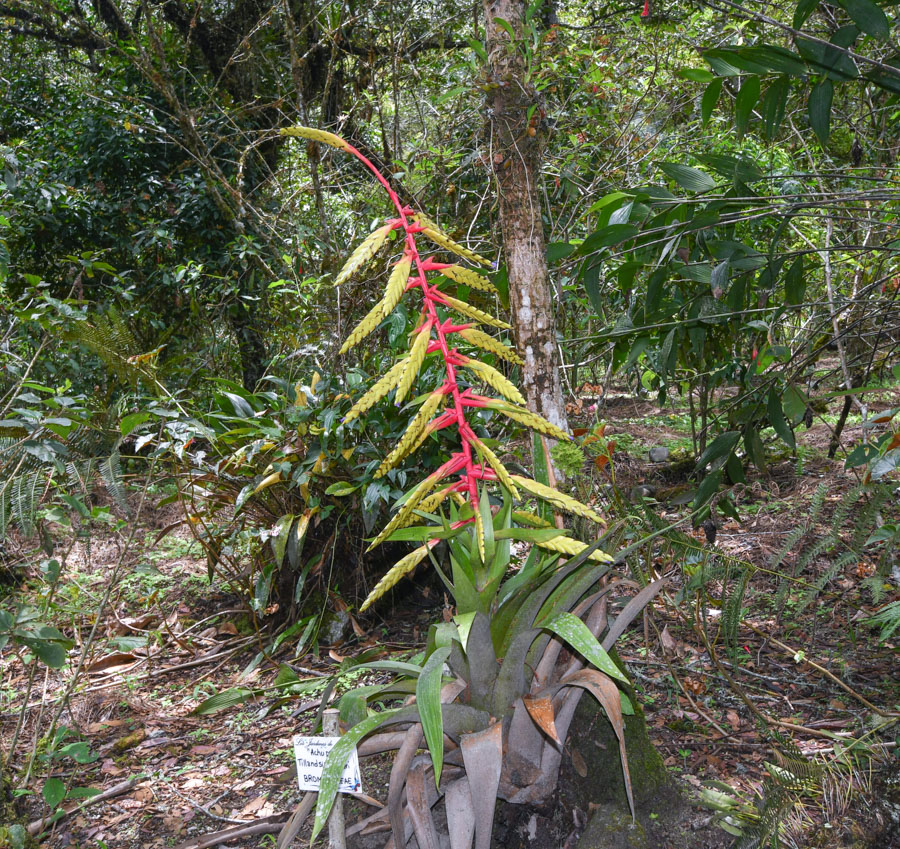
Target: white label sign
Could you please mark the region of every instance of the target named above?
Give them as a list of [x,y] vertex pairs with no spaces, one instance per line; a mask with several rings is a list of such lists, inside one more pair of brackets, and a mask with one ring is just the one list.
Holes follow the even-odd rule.
[[[300,791],[319,791],[322,773],[326,759],[330,751],[340,738],[336,737],[313,737],[295,736],[293,740],[299,787]],[[361,778],[357,751],[354,747],[344,768],[339,785],[339,792],[354,793],[362,793]]]

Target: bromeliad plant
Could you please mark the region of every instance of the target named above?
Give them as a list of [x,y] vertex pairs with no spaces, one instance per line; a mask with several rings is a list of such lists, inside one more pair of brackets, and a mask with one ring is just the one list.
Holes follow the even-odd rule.
[[[607,615],[611,595],[634,582],[609,579],[611,558],[597,543],[587,546],[537,514],[513,509],[522,492],[548,506],[604,524],[600,513],[546,484],[509,471],[473,426],[473,411],[491,410],[557,440],[569,440],[568,434],[528,409],[516,387],[494,366],[459,349],[475,349],[513,364],[521,362],[515,351],[480,328],[510,329],[508,324],[440,288],[452,283],[487,294],[496,292],[489,279],[471,268],[420,255],[419,236],[473,264],[490,265],[489,261],[454,241],[425,216],[402,204],[386,180],[361,153],[334,134],[296,126],[282,132],[333,146],[357,157],[385,187],[397,213],[356,248],[335,281],[340,285],[371,261],[396,230],[403,236],[403,253],[393,266],[384,295],[348,337],[341,350],[346,351],[377,328],[409,291],[420,290],[422,305],[409,350],[346,414],[344,423],[362,415],[392,392],[398,405],[412,392],[427,356],[437,354],[444,373],[441,384],[417,398],[418,409],[398,443],[376,470],[376,478],[385,475],[422,446],[430,435],[449,430],[460,442],[447,461],[400,499],[396,515],[374,539],[370,548],[390,539],[422,543],[387,572],[363,604],[366,608],[429,557],[456,603],[454,620],[431,627],[424,655],[406,664],[370,664],[399,673],[402,678],[384,687],[370,687],[348,693],[341,701],[342,715],[351,727],[329,756],[318,797],[314,835],[321,830],[331,808],[343,766],[353,746],[376,729],[399,725],[405,730],[381,733],[365,743],[367,752],[398,748],[390,780],[388,805],[368,827],[390,826],[395,847],[405,846],[414,833],[420,849],[441,845],[431,810],[443,799],[452,846],[489,847],[496,797],[517,803],[546,801],[555,786],[565,737],[581,692],[586,689],[598,699],[617,734],[629,801],[631,793],[624,741],[623,707],[629,705],[615,683],[628,681],[607,652],[629,623],[660,588],[660,581],[640,589],[612,622]],[[414,693],[406,706],[369,714],[367,702]],[[511,541],[533,544],[525,564],[512,573]],[[433,550],[442,539],[448,543],[449,569],[443,569]],[[474,392],[475,382],[486,383],[500,398]],[[564,643],[578,653],[564,660]],[[424,740],[429,754],[416,755]]]

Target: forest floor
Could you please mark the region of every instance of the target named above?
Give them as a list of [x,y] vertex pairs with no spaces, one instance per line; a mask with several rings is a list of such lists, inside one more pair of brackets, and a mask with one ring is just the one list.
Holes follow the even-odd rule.
[[[292,736],[312,729],[326,684],[345,658],[373,648],[386,657],[414,651],[441,610],[441,598],[418,594],[357,622],[348,639],[296,658],[285,644],[274,660],[290,663],[305,682],[302,694],[283,701],[266,694],[203,717],[191,713],[205,698],[232,687],[262,688],[274,682],[276,663],[250,663],[272,638],[257,635],[238,601],[208,586],[206,561],[185,527],[160,535],[177,516],[162,511],[138,529],[139,544],[127,551],[82,673],[60,721],[68,730],[64,743],[83,741],[77,763],[68,757],[45,764],[46,741],[33,738],[57,706],[72,670],[36,674],[29,688],[29,667],[8,647],[0,656],[0,738],[10,741],[23,705],[27,705],[13,772],[25,769],[29,751],[36,752],[33,781],[20,807],[32,821],[48,813],[40,792],[48,770],[69,786],[121,791],[60,819],[41,837],[44,847],[141,847],[268,846],[300,798],[293,772]],[[840,462],[826,459],[829,425],[819,421],[800,435],[797,455],[774,460],[767,476],[748,483],[736,497],[741,520],[722,523],[712,548],[701,530],[686,528],[700,551],[752,565],[736,652],[726,650],[714,624],[693,622],[676,600],[685,578],[684,564],[656,561],[654,568],[671,578],[663,596],[620,647],[645,709],[652,738],[670,771],[696,800],[713,781],[749,802],[758,797],[771,773],[785,767],[785,751],[809,760],[817,779],[792,787],[785,835],[798,846],[892,846],[879,775],[896,752],[897,726],[888,714],[900,707],[897,640],[879,643],[877,632],[865,621],[880,604],[900,598],[896,585],[876,604],[861,582],[874,568],[865,559],[846,563],[809,605],[769,567],[774,556],[797,527],[809,525],[784,563],[806,587],[828,571],[835,553],[826,549],[801,559],[801,554],[827,535],[835,508],[857,482]],[[680,487],[691,431],[688,417],[639,399],[616,398],[602,412],[617,440],[616,473],[621,490],[648,484],[659,498],[653,508],[667,521],[682,517],[685,508],[667,505],[663,492]],[[72,548],[55,624],[81,643],[122,556],[120,537],[111,536]],[[388,766],[383,760],[363,769],[364,790],[371,800],[348,802],[348,823],[385,801]],[[711,834],[708,845],[725,845],[726,836],[712,820],[715,811],[694,805],[694,827]],[[810,523],[810,505],[820,485],[828,487],[824,510]],[[667,463],[649,463],[646,449],[661,444],[671,449]],[[866,739],[851,757],[840,758],[847,737]],[[860,427],[851,423],[843,435],[846,445],[860,438]],[[572,748],[567,761],[580,775],[584,758]],[[704,640],[711,633],[719,649],[712,657]],[[78,799],[61,804],[66,810],[82,803]],[[352,672],[343,685],[359,683]]]

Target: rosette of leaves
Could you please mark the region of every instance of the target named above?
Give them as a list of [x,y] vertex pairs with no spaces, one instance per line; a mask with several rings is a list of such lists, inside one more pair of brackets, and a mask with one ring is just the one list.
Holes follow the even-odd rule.
[[[362,755],[396,749],[386,807],[354,828],[391,829],[394,846],[405,846],[414,834],[420,848],[442,846],[437,823],[446,821],[452,847],[489,847],[496,800],[543,804],[555,789],[566,736],[581,694],[586,690],[598,700],[619,738],[621,764],[630,801],[631,789],[624,739],[623,715],[633,709],[618,685],[628,680],[608,652],[618,638],[662,586],[659,580],[624,598],[636,586],[630,579],[611,577],[609,558],[596,543],[567,561],[534,545],[518,572],[510,572],[512,542],[540,543],[559,531],[514,511],[509,493],[494,516],[486,497],[480,506],[486,549],[483,559],[474,523],[453,529],[472,509],[466,504],[446,517],[439,536],[447,540],[450,560],[446,570],[435,560],[434,565],[458,607],[454,618],[431,627],[424,653],[407,664],[380,662],[355,667],[399,671],[400,679],[387,685],[365,687],[345,693],[340,702],[341,716],[350,728],[328,757],[318,798],[314,834],[324,827],[345,761],[353,747],[363,739]],[[368,703],[412,692],[415,700],[399,708],[369,714]],[[412,540],[435,533],[434,528],[409,528],[397,535]]]
[[[457,605],[456,620],[432,627],[422,660],[402,670],[416,696],[410,705],[369,715],[365,697],[386,696],[379,687],[348,694],[342,701],[343,713],[353,726],[327,757],[317,804],[314,837],[322,829],[334,799],[342,769],[353,746],[379,728],[400,725],[403,733],[387,732],[397,747],[386,812],[378,814],[392,830],[394,847],[405,846],[413,831],[421,848],[441,845],[432,809],[443,798],[451,846],[488,848],[497,796],[516,803],[545,801],[555,786],[563,744],[579,693],[586,689],[598,699],[618,735],[629,801],[631,797],[624,743],[621,697],[616,682],[627,681],[607,652],[619,634],[659,588],[659,582],[639,590],[611,625],[608,616],[609,595],[628,582],[623,579],[596,586],[608,574],[612,557],[533,514],[513,512],[513,503],[524,495],[551,508],[603,523],[600,513],[545,483],[511,473],[471,422],[473,411],[489,410],[557,440],[569,440],[568,434],[527,408],[518,388],[494,363],[521,363],[517,353],[495,334],[511,327],[486,309],[495,288],[489,278],[465,264],[487,266],[491,262],[451,238],[423,214],[403,205],[384,177],[359,151],[332,134],[297,126],[284,133],[327,144],[356,156],[385,188],[397,213],[356,248],[335,281],[340,285],[371,263],[395,229],[402,235],[403,253],[394,261],[383,295],[345,340],[342,354],[378,328],[408,293],[418,291],[422,308],[410,338],[409,351],[347,412],[344,423],[362,416],[393,394],[395,404],[414,392],[416,411],[400,439],[377,468],[376,479],[388,474],[420,449],[432,434],[448,431],[459,446],[444,463],[399,499],[394,517],[373,540],[370,549],[389,539],[421,543],[387,572],[363,604],[363,610],[429,557]],[[533,544],[527,563],[514,575],[509,576],[511,540]],[[445,375],[438,386],[419,387],[423,364],[432,356]],[[420,253],[419,238],[462,262],[447,263]],[[441,540],[447,540],[451,566],[445,575],[432,552]],[[575,660],[560,659],[564,643],[578,653]],[[489,491],[503,506],[494,515]],[[493,396],[474,392],[477,384],[485,385]],[[462,293],[479,293],[478,306]],[[416,755],[424,739],[428,754]],[[560,553],[573,558],[560,566]]]

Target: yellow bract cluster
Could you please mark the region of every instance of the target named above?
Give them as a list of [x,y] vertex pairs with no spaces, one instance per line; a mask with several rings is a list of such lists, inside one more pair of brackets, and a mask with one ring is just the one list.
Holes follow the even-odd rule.
[[475,346],[494,354],[507,361],[519,365],[525,364],[514,350],[493,337],[475,328],[468,328],[459,332],[459,333],[466,341]]
[[279,131],[281,135],[300,137],[310,140],[326,144],[346,152],[350,152],[350,145],[342,138],[332,133],[321,130],[299,126],[283,128]]
[[561,510],[590,519],[599,524],[605,524],[605,520],[600,514],[573,498],[555,489],[528,478],[518,475],[512,475],[513,480],[527,492]]
[[344,422],[349,422],[368,410],[389,393],[403,378],[411,357],[406,357],[397,363],[358,400],[344,418]]
[[382,596],[398,583],[400,579],[413,570],[427,556],[430,549],[437,544],[437,540],[433,540],[416,549],[396,563],[384,576],[378,583],[360,607],[361,612],[366,610],[371,604]]
[[[585,544],[577,540],[562,535],[548,540],[538,541],[537,545],[543,548],[570,556],[574,557],[580,554],[589,547]],[[587,558],[599,562],[612,562],[614,559],[609,554],[595,549]]]
[[372,232],[354,251],[341,270],[334,282],[337,287],[342,284],[363,267],[374,257],[383,245],[393,228],[391,224],[387,224]]
[[421,443],[420,439],[431,419],[445,397],[442,391],[434,391],[422,405],[416,415],[412,420],[396,446],[380,465],[374,476],[375,480],[381,477],[402,459],[414,450]]
[[474,372],[486,383],[514,403],[522,405],[526,403],[524,398],[516,387],[501,373],[492,367],[477,360],[470,359],[465,363],[465,367]]

